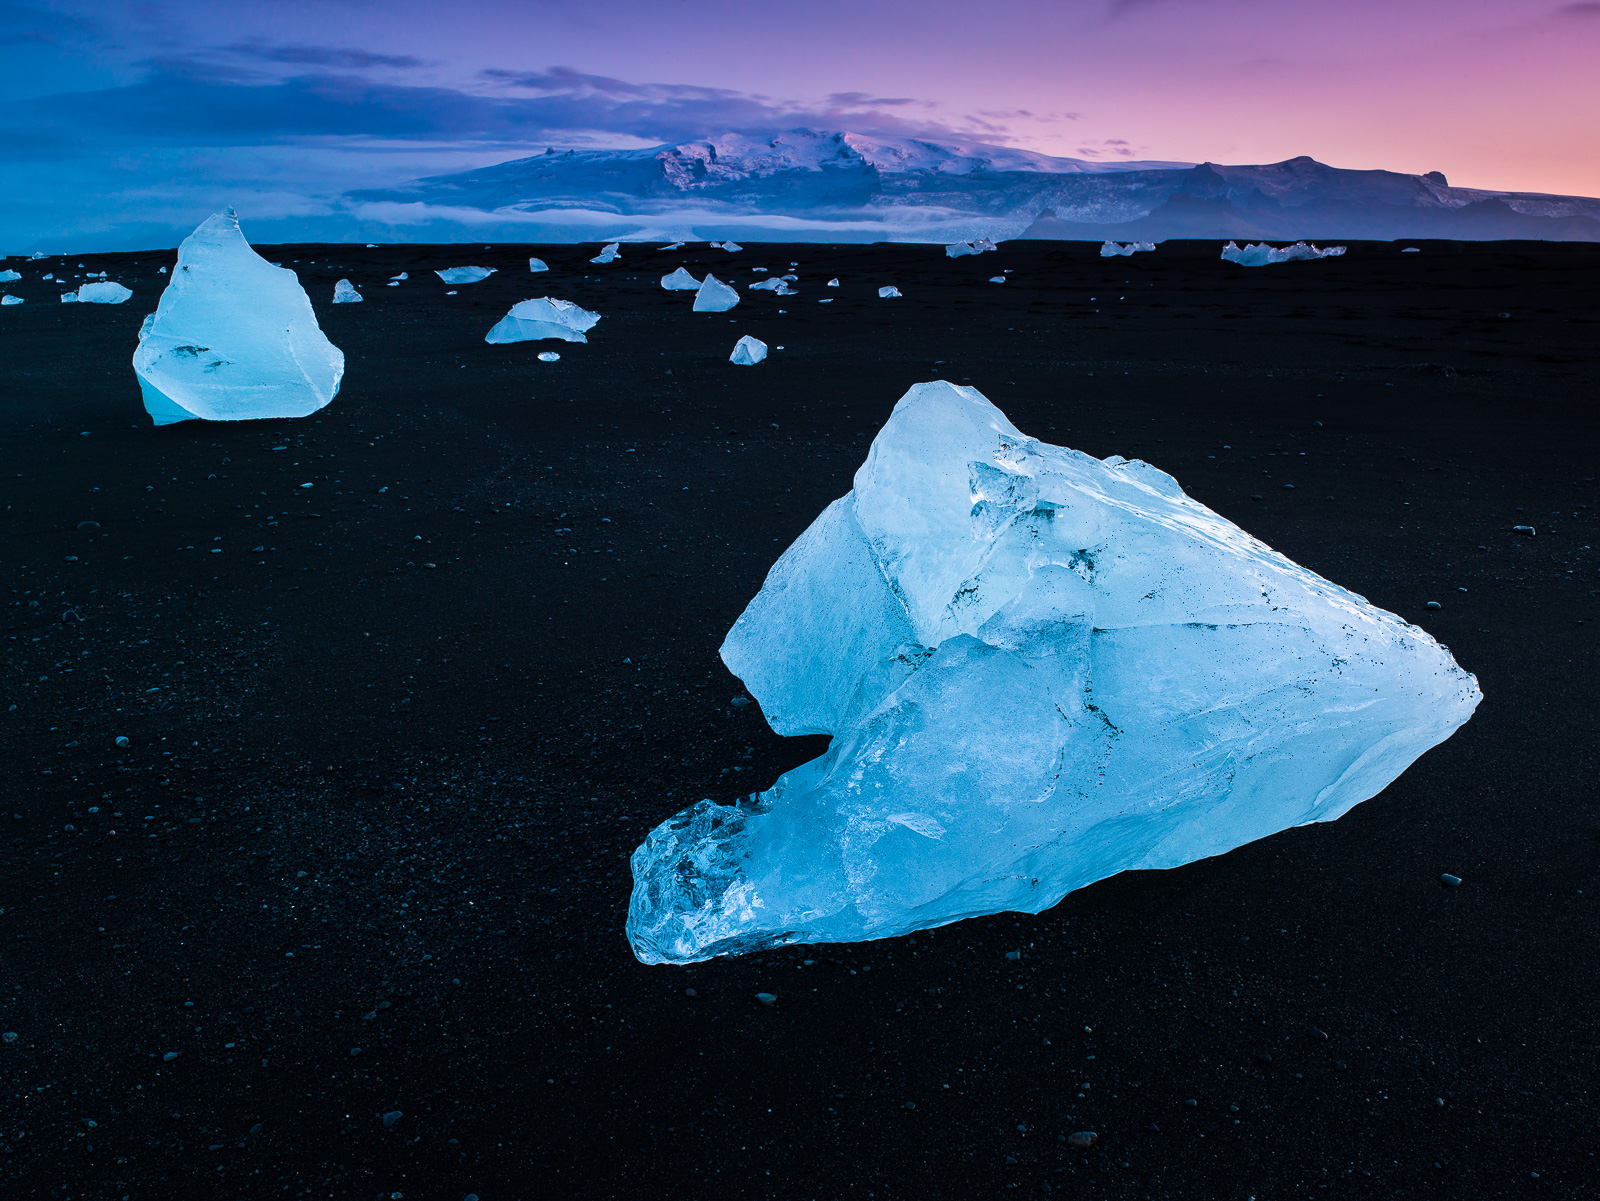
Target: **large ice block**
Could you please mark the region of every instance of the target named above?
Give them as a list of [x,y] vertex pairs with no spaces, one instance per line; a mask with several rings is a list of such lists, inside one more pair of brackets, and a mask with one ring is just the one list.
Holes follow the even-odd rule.
[[177,264],[155,312],[145,322],[133,360],[147,410],[158,425],[191,419],[240,420],[305,416],[326,406],[337,392],[344,369],[344,355],[321,332],[311,305],[294,272],[268,263],[250,248],[231,209],[208,218],[180,245]]
[[21,273],[11,269],[0,270],[0,282],[10,282],[20,280],[22,277]]
[[741,300],[735,288],[716,279],[714,275],[708,273],[699,288],[692,309],[698,312],[723,312],[735,307]]
[[761,362],[767,357],[768,347],[763,341],[752,336],[746,335],[738,339],[729,361],[736,365],[753,365]]
[[507,343],[554,338],[570,342],[587,343],[585,333],[601,319],[599,315],[584,309],[573,302],[548,297],[524,300],[516,304],[487,334],[485,340],[490,343]]
[[350,303],[359,303],[364,302],[364,298],[348,279],[341,279],[336,282],[332,300],[333,304]]
[[1172,477],[1141,460],[1101,459],[1026,437],[975,389],[938,381],[913,386],[876,437],[849,493],[828,507],[778,561],[723,643],[722,654],[779,734],[831,734],[828,752],[737,803],[701,802],[656,827],[635,852],[627,937],[643,962],[688,962],[785,944],[881,938],[1003,910],[1041,912],[1072,890],[1120,871],[1174,867],[1304,823],[1332,820],[1381,789],[1469,718],[1481,696],[1476,683],[1429,634],[1301,567],[1186,495]]
[[435,274],[445,283],[455,285],[479,282],[494,273],[498,270],[479,266],[464,266],[453,268],[436,270]]
[[76,295],[78,303],[121,304],[132,296],[132,290],[121,284],[113,281],[103,281],[82,284],[77,290]]
[[679,291],[696,291],[702,286],[700,281],[696,280],[685,268],[680,267],[671,273],[663,277],[660,282],[663,289]]

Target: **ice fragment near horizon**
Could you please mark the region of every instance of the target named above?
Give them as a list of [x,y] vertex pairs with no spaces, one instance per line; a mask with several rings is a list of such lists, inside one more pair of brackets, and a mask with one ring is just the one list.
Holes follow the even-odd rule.
[[689,962],[792,943],[878,939],[1002,910],[1042,912],[1070,891],[1120,871],[1177,867],[1305,822],[1332,820],[1378,792],[1469,717],[1481,697],[1476,683],[1429,634],[1294,563],[1186,495],[1172,477],[1142,461],[1095,457],[1028,438],[976,390],[937,380],[911,388],[876,437],[849,493],[829,506],[782,556],[726,638],[721,653],[780,735],[830,734],[828,752],[735,804],[704,800],[659,825],[635,852],[627,937],[642,962]]
[[61,303],[75,303],[79,300],[76,291],[72,291],[61,294],[60,299]]
[[788,296],[797,294],[796,290],[790,286],[787,280],[782,277],[772,277],[749,286],[750,291],[766,290],[780,296]]
[[764,360],[767,356],[768,346],[762,341],[746,334],[739,339],[730,357],[730,362],[736,365],[754,365]]
[[659,248],[660,251],[670,251],[683,247],[687,243],[679,241]]
[[1276,248],[1263,243],[1249,244],[1242,248],[1231,240],[1221,251],[1221,259],[1243,266],[1260,266],[1292,261],[1304,261],[1345,255],[1346,247],[1336,246],[1319,249],[1302,241],[1285,248]]
[[698,289],[692,311],[703,312],[723,312],[735,307],[741,300],[735,288],[716,279],[714,275],[708,273]]
[[677,291],[698,290],[701,286],[701,281],[696,280],[685,268],[680,267],[660,280],[663,289]]
[[325,407],[336,394],[344,371],[344,355],[322,333],[309,300],[293,271],[268,264],[249,246],[231,209],[208,218],[180,245],[177,265],[153,315],[145,322],[133,360],[146,408],[157,425],[197,418],[220,420],[301,417]]
[[952,244],[945,245],[946,256],[950,258],[979,254],[982,252],[970,242],[960,242]]
[[742,251],[743,247],[731,240],[720,243],[711,243],[712,246],[722,249],[728,252],[737,252]]
[[10,269],[0,271],[0,282],[10,282],[20,280],[22,277],[21,273]]
[[0,297],[0,305],[16,305],[24,303],[24,298],[7,294]]
[[1154,243],[1146,242],[1132,242],[1124,244],[1108,240],[1101,245],[1100,252],[1100,257],[1130,256],[1136,253],[1154,251],[1156,247]]
[[530,257],[529,262],[529,267],[530,273],[540,273],[549,271],[549,267],[543,260],[536,257]]
[[606,245],[599,254],[588,261],[593,263],[606,264],[620,258],[620,243],[614,242]]
[[840,282],[837,278],[833,278],[828,281],[826,286],[831,287],[840,287]]
[[466,266],[453,268],[436,270],[435,274],[445,283],[455,285],[465,284],[478,282],[495,273],[497,269],[486,268],[479,266]]
[[332,303],[336,304],[364,302],[364,299],[347,278],[336,281]]
[[586,310],[572,302],[554,298],[540,298],[520,301],[485,335],[486,342],[498,344],[554,338],[570,342],[587,343],[585,333],[601,319],[599,315]]
[[902,295],[896,286],[891,285],[880,287],[877,294],[881,298],[902,298]]

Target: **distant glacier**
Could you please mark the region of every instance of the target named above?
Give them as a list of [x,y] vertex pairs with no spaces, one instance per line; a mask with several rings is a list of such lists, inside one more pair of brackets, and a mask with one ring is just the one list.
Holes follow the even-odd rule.
[[1275,164],[1235,166],[1147,161],[1092,162],[979,143],[953,143],[798,129],[757,136],[731,133],[710,139],[634,150],[559,150],[386,189],[352,192],[343,197],[349,217],[393,240],[448,241],[463,237],[540,242],[730,238],[777,241],[855,242],[1043,238],[1144,241],[1172,238],[1266,239],[1524,239],[1600,241],[1600,199],[1451,187],[1442,174],[1338,169],[1303,156]]

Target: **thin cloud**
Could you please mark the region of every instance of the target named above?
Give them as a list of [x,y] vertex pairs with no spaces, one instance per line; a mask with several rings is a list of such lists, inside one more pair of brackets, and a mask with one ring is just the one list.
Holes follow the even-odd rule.
[[1569,3],[1556,8],[1556,15],[1560,17],[1584,19],[1600,18],[1600,3],[1592,0],[1581,0],[1581,2]]
[[240,43],[220,48],[223,52],[272,63],[317,66],[351,70],[378,68],[412,69],[432,65],[425,60],[408,55],[386,55],[353,48],[292,44]]

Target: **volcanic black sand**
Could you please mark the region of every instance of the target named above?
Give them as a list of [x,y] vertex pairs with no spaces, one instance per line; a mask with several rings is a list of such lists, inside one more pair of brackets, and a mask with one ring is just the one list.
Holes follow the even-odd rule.
[[[263,253],[298,270],[349,370],[335,403],[307,420],[150,427],[128,361],[172,252],[24,263],[3,328],[6,830],[0,879],[0,1174],[7,1196],[53,1198],[964,1198],[1031,1193],[1104,1198],[1592,1197],[1600,1190],[1597,913],[1597,394],[1600,246],[1548,244],[1354,244],[1345,258],[1248,270],[1218,262],[1215,242],[1104,261],[1094,245],[1030,242],[951,261],[936,247],[751,246],[740,252],[625,248],[620,262],[591,267],[592,247],[279,246]],[[1202,501],[1293,558],[1432,631],[1480,680],[1486,699],[1468,725],[1353,813],[1170,872],[1125,875],[1078,892],[1042,916],[999,915],[889,942],[798,947],[685,968],[638,965],[623,938],[631,852],[653,825],[701,797],[732,800],[821,751],[822,739],[778,739],[716,656],[720,640],[782,549],[849,483],[872,435],[909,384],[937,377],[974,384],[1029,434],[1092,452],[1150,459]],[[515,300],[549,293],[603,313],[589,344],[485,345],[483,335]],[[680,263],[746,284],[796,265],[800,296],[753,293],[731,314],[700,314],[656,281]],[[43,273],[107,272],[135,289],[124,306],[62,305]],[[451,296],[431,270],[468,263],[500,270]],[[744,332],[775,347],[759,367],[725,361]],[[367,300],[329,305],[342,276]]]

